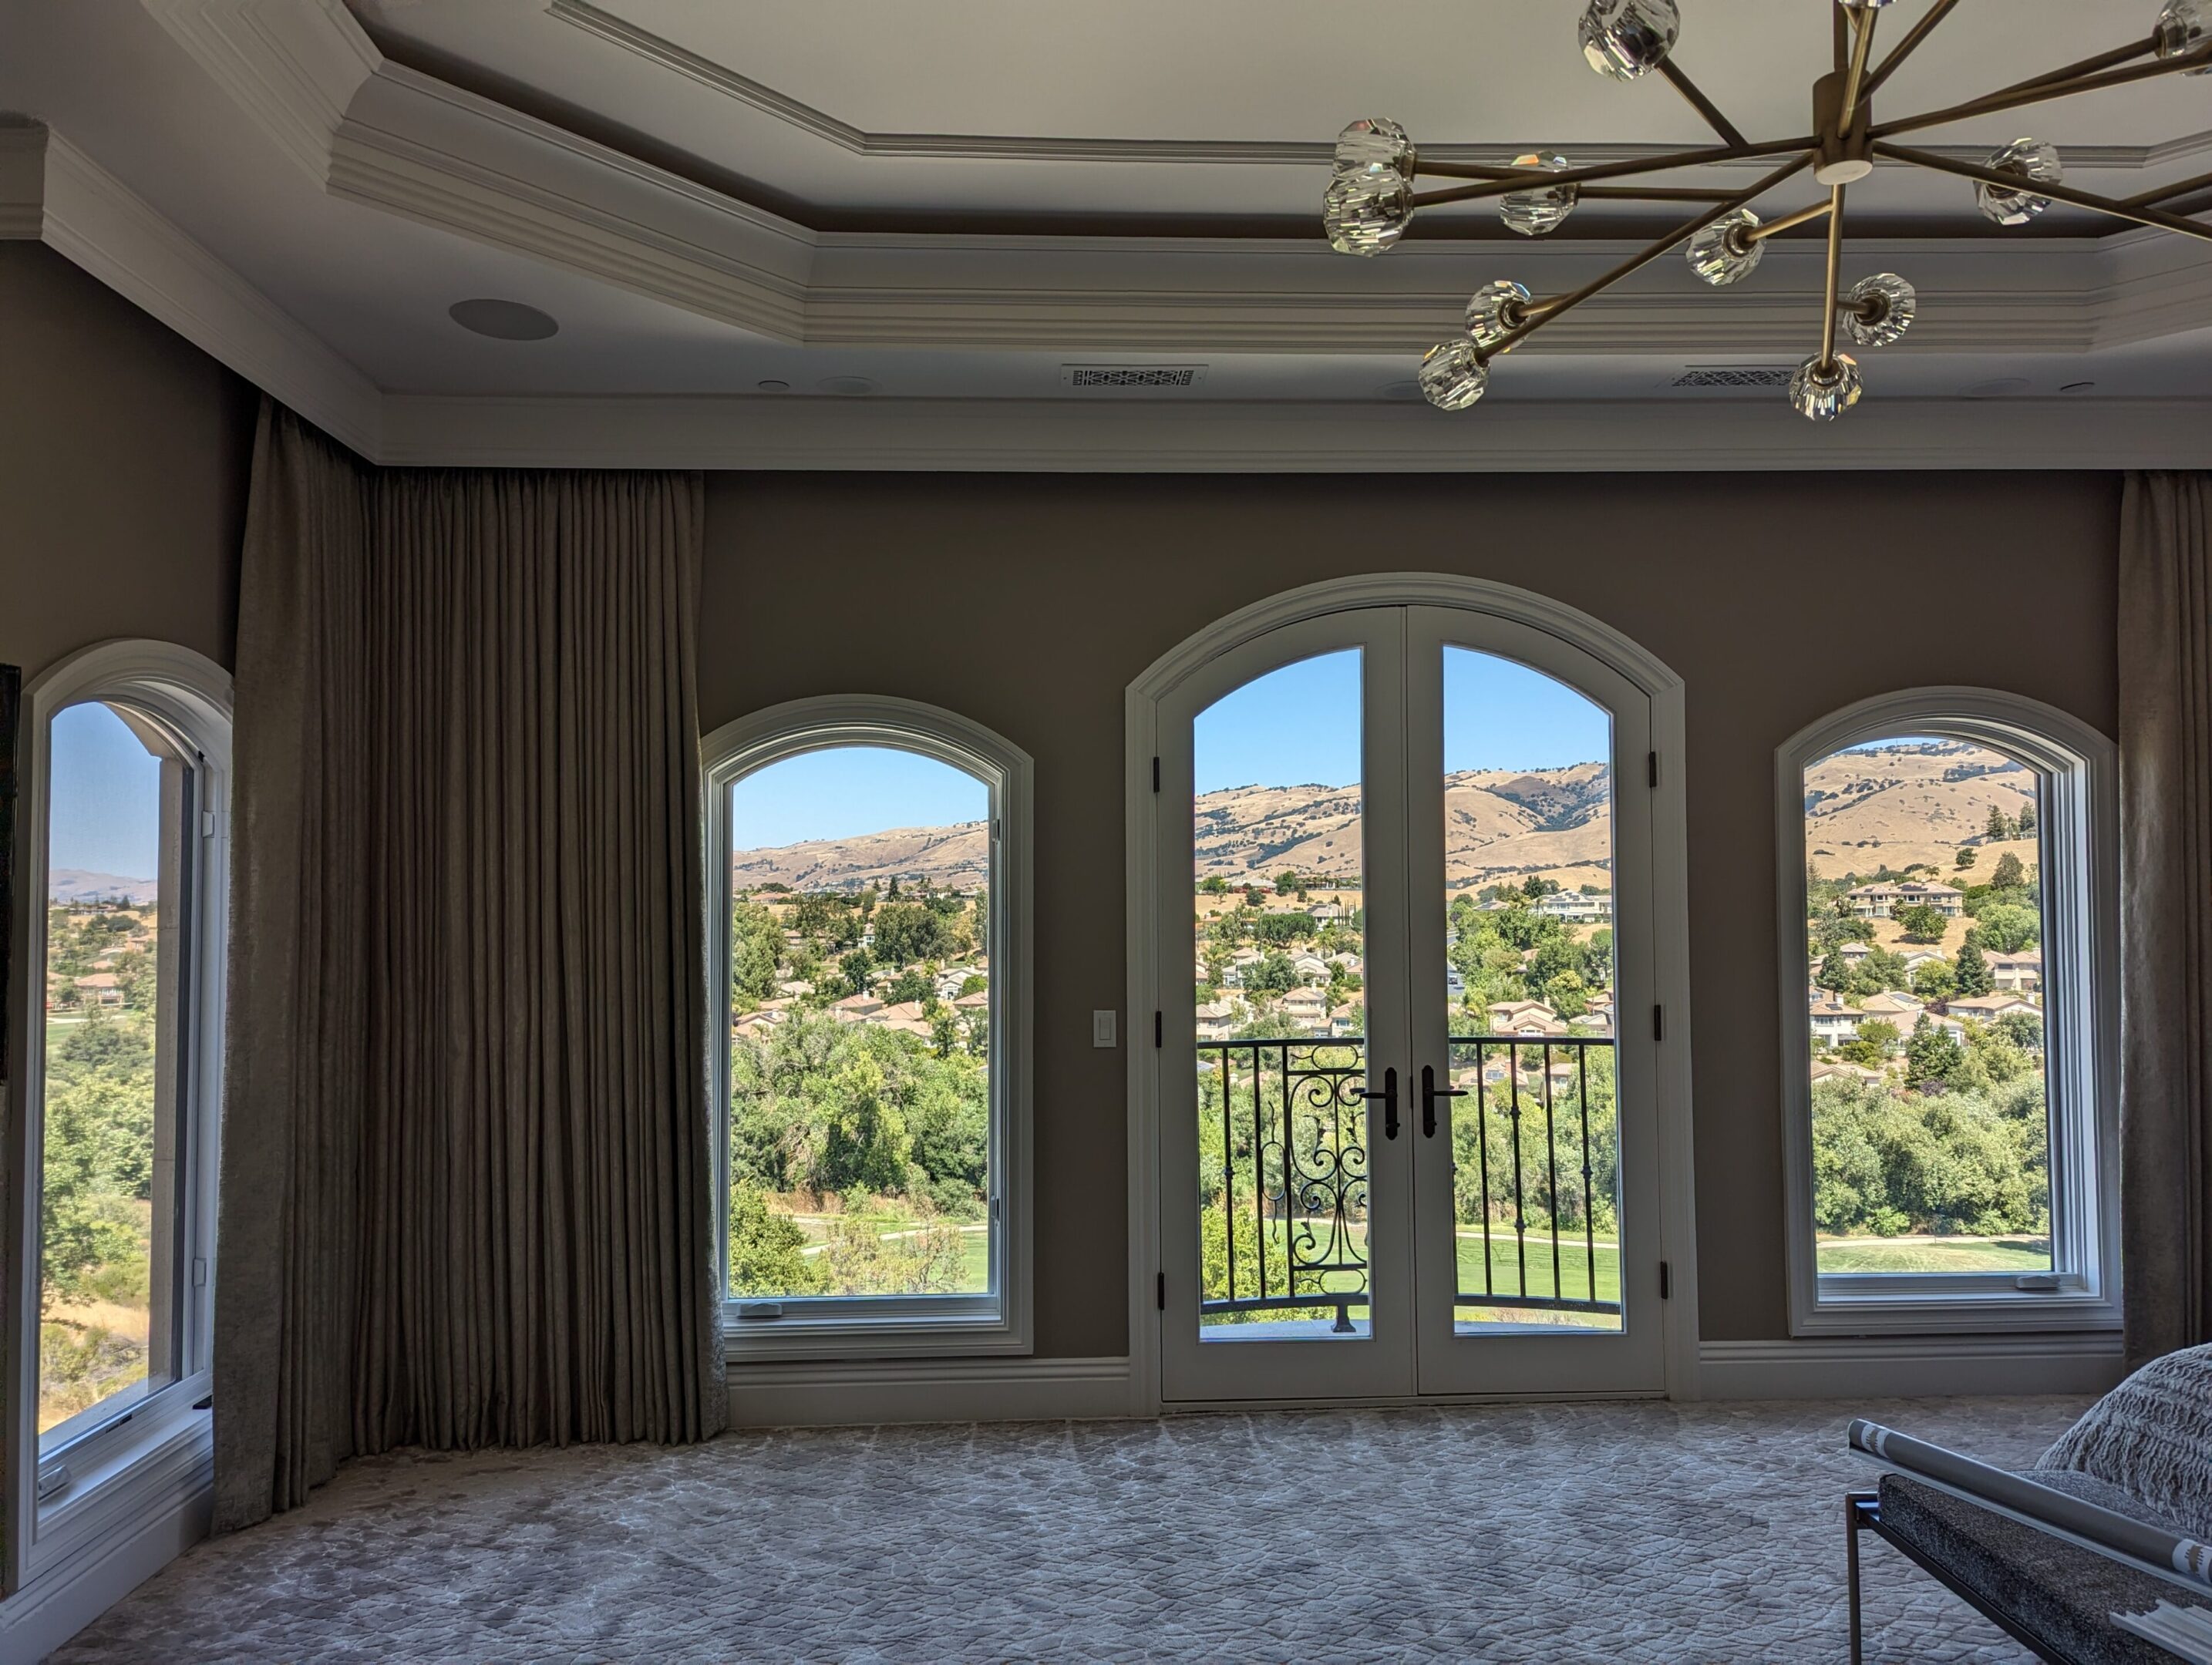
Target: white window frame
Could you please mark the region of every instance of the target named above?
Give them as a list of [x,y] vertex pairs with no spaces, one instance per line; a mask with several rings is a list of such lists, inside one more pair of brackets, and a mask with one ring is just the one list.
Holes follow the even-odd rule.
[[724,1294],[726,1351],[732,1362],[825,1358],[1025,1354],[1032,1351],[1031,847],[1032,761],[1025,751],[990,730],[936,706],[886,696],[835,696],[787,702],[719,727],[703,741],[711,1066],[716,1145],[717,1280],[726,1276],[730,1044],[731,787],[739,779],[792,756],[847,746],[888,747],[931,757],[978,778],[989,791],[993,865],[990,930],[990,1206],[994,1220],[992,1296],[787,1297],[773,1319],[739,1318],[740,1303]]
[[[1776,751],[1777,878],[1790,1318],[1795,1336],[2115,1329],[2120,1322],[2118,1172],[2117,752],[2111,739],[2070,714],[2033,699],[1987,688],[1927,687],[1881,695],[1838,711],[1794,735]],[[2044,930],[2045,1036],[2055,1279],[2025,1282],[2017,1273],[1820,1274],[1815,1248],[1807,987],[1805,769],[1838,750],[1886,738],[1922,737],[1957,740],[2000,751],[2038,770]]]
[[[229,673],[191,649],[154,641],[113,641],[82,649],[30,681],[23,693],[19,744],[15,965],[21,969],[8,1002],[16,1069],[9,1085],[7,1173],[14,1177],[7,1203],[14,1242],[13,1322],[4,1335],[11,1415],[10,1589],[19,1589],[70,1564],[96,1557],[154,1515],[205,1489],[211,1469],[211,1346],[227,956],[232,692]],[[195,817],[179,860],[190,865],[188,1011],[180,1022],[188,1072],[180,1083],[179,1152],[185,1162],[177,1251],[181,1260],[178,1379],[135,1404],[100,1419],[41,1460],[37,1421],[40,1211],[44,1061],[44,1009],[52,720],[64,709],[91,702],[122,707],[193,761]],[[66,1466],[69,1482],[41,1501],[36,1478]]]

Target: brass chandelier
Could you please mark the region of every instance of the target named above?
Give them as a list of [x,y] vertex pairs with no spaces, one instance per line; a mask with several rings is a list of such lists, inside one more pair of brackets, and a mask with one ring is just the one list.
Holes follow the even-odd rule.
[[[1598,74],[1624,82],[1656,72],[1672,84],[1718,135],[1720,144],[1639,160],[1571,168],[1564,156],[1527,153],[1506,166],[1425,161],[1395,121],[1356,120],[1340,135],[1322,216],[1331,246],[1347,254],[1378,256],[1398,241],[1419,209],[1493,198],[1508,228],[1534,237],[1557,230],[1583,198],[1706,204],[1696,216],[1578,290],[1540,299],[1510,279],[1486,284],[1467,303],[1466,332],[1429,350],[1418,378],[1428,402],[1449,411],[1470,408],[1487,390],[1490,364],[1547,323],[1683,244],[1689,268],[1706,284],[1725,288],[1751,276],[1773,234],[1825,216],[1828,224],[1820,348],[1796,369],[1788,389],[1791,404],[1808,419],[1830,422],[1859,401],[1863,384],[1856,361],[1838,348],[1838,331],[1858,348],[1881,348],[1899,339],[1913,323],[1917,301],[1911,284],[1893,273],[1875,274],[1841,289],[1845,191],[1886,159],[1971,181],[1981,214],[2000,226],[2026,226],[2056,202],[2211,241],[2212,226],[2185,216],[2212,206],[2212,173],[2118,200],[2066,187],[2057,149],[2030,137],[2002,147],[1979,167],[1895,142],[1903,136],[1957,121],[2175,74],[2212,75],[2212,0],[2166,0],[2149,36],[1963,103],[1886,122],[1874,119],[1874,95],[1960,3],[1937,0],[1877,63],[1871,55],[1877,21],[1892,0],[1835,0],[1833,67],[1813,85],[1814,132],[1778,141],[1748,141],[1672,58],[1681,26],[1678,0],[1590,0],[1578,27],[1583,55]],[[1646,175],[1769,156],[1784,159],[1771,173],[1741,191],[1613,184]],[[1765,222],[1748,204],[1808,167],[1827,197]],[[1470,183],[1416,191],[1421,174]]]

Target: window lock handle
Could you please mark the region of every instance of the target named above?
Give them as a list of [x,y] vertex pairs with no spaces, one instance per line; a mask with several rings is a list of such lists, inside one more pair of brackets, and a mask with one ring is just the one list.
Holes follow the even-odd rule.
[[1384,1071],[1384,1085],[1382,1091],[1362,1090],[1358,1096],[1366,1101],[1382,1100],[1384,1107],[1383,1133],[1386,1139],[1395,1140],[1399,1133],[1399,1118],[1396,1070],[1390,1066]]

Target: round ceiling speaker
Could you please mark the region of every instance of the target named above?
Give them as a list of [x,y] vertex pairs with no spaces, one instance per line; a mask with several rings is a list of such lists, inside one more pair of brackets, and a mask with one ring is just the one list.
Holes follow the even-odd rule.
[[482,336],[504,341],[536,341],[553,337],[560,328],[556,319],[544,311],[517,301],[495,298],[474,298],[455,302],[448,310],[451,319],[464,328]]

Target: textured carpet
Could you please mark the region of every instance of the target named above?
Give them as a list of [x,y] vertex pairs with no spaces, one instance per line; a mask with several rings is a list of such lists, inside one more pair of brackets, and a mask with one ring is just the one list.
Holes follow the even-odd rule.
[[[630,1447],[382,1458],[354,1465],[297,1512],[191,1552],[78,1637],[55,1660],[889,1661],[1079,1660],[1841,1661],[1845,1657],[1842,1494],[1877,1472],[1844,1451],[1848,1418],[1863,1413],[2008,1466],[2028,1463],[2083,1406],[2046,1399],[1834,1404],[1590,1405],[1205,1416],[1137,1423],[1042,1424],[738,1433],[694,1449]],[[2016,1647],[1885,1546],[1866,1542],[1871,1659],[1921,1665],[2025,1660]]]

